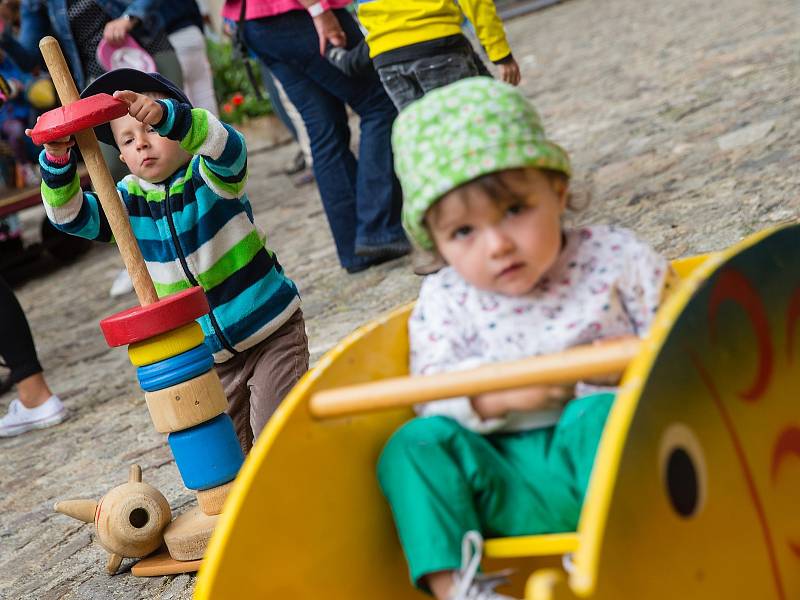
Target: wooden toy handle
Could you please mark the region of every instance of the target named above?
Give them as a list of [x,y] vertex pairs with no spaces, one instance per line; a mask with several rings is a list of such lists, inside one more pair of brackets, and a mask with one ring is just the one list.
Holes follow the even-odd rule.
[[433,375],[390,378],[375,382],[322,391],[313,395],[310,401],[310,410],[313,417],[323,418],[340,417],[360,413],[408,406],[440,399],[463,396],[472,396],[487,392],[539,385],[556,385],[576,382],[581,380],[622,373],[629,363],[639,351],[641,342],[637,339],[627,338],[622,340],[595,345],[578,346],[559,353],[532,357],[521,360],[487,365],[469,370]]
[[[127,213],[122,206],[116,187],[101,153],[97,139],[92,128],[75,133],[75,137],[85,162],[91,180],[104,211],[126,267],[129,273],[140,304],[144,306],[157,302],[158,297],[144,262],[142,254],[131,228]],[[61,102],[65,106],[80,99],[78,92],[58,43],[52,36],[46,36],[40,41],[39,46]]]

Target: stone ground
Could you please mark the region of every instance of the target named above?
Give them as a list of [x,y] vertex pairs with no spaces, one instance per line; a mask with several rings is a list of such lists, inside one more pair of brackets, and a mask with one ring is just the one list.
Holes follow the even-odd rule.
[[[577,222],[615,222],[632,228],[670,257],[722,248],[761,228],[794,218],[800,209],[798,90],[798,5],[792,0],[603,0],[573,0],[507,23],[512,46],[523,71],[523,88],[536,102],[552,136],[573,153],[578,196],[591,196],[591,207],[572,218]],[[143,465],[145,479],[163,490],[175,510],[194,500],[182,485],[164,438],[153,430],[124,350],[106,347],[97,321],[132,304],[133,299],[111,300],[106,293],[120,262],[114,247],[97,247],[76,264],[17,288],[31,323],[48,379],[70,408],[73,418],[59,427],[0,442],[0,599],[190,598],[195,578],[187,575],[140,580],[126,573],[111,578],[103,573],[104,552],[93,542],[92,528],[52,512],[53,501],[63,497],[96,497],[124,480],[131,461]],[[315,188],[294,189],[283,175],[269,175],[292,157],[293,146],[253,154],[249,189],[258,221],[271,235],[271,244],[302,291],[312,353],[314,360],[357,325],[414,296],[419,284],[405,259],[349,277],[339,267]],[[0,397],[2,411],[13,396]]]

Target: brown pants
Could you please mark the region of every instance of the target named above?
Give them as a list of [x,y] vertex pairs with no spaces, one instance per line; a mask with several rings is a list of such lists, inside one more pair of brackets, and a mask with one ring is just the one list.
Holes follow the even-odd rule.
[[223,363],[215,365],[228,401],[228,413],[232,420],[243,451],[246,455],[260,433],[285,396],[308,369],[309,355],[302,310],[298,308],[288,321],[265,340]]

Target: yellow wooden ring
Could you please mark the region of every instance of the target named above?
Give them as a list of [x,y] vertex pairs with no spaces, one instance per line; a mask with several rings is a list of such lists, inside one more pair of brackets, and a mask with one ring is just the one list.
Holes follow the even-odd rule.
[[216,372],[212,369],[203,375],[164,389],[146,393],[145,398],[152,421],[157,431],[163,433],[170,433],[184,430],[212,419],[225,411],[228,404],[222,385]]
[[147,365],[167,359],[187,351],[203,343],[205,337],[201,327],[196,321],[186,325],[128,346],[128,352],[131,363],[137,367]]

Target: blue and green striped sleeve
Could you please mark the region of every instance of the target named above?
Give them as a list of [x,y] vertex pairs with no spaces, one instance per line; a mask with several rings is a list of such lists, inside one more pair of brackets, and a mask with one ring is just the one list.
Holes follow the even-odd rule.
[[39,160],[42,176],[41,193],[46,213],[52,224],[58,229],[70,234],[101,242],[111,242],[112,238],[110,227],[96,196],[82,191],[77,171],[77,161],[74,153],[70,153],[69,163],[57,164],[49,160],[44,149],[40,154]]
[[247,177],[247,150],[243,135],[232,127],[222,122],[205,109],[194,108],[173,100],[157,100],[164,110],[164,117],[155,127],[159,134],[179,142],[186,151],[200,158],[194,162],[197,171],[202,179],[216,194],[229,199],[238,198],[243,195]]

